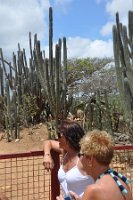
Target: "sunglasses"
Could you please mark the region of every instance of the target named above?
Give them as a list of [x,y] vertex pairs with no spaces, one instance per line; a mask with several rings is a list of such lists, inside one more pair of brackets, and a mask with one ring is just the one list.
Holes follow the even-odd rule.
[[78,155],[78,157],[84,156],[86,154],[82,153],[79,152]]

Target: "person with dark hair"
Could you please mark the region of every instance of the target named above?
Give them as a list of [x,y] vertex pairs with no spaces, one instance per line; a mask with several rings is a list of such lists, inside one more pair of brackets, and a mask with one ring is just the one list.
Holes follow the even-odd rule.
[[83,170],[83,168],[78,156],[78,154],[80,151],[80,145],[79,143],[81,139],[85,134],[83,130],[79,124],[74,121],[65,121],[59,126],[58,131],[58,141],[52,140],[50,140],[44,141],[44,158],[43,162],[45,169],[49,170],[54,168],[54,165],[53,160],[51,156],[51,150],[55,150],[63,155],[62,164],[58,172],[58,178],[60,183],[62,187],[63,194],[63,198],[67,200],[71,199],[69,195],[69,191],[73,191],[74,192],[80,196],[82,196],[84,191],[86,187],[94,182],[93,178],[85,173]]
[[[95,181],[95,183],[86,188],[86,189],[82,198],[78,195],[77,196],[76,192],[70,191],[69,194],[71,195],[72,199],[79,200],[132,200],[132,196],[131,191],[128,185],[130,182],[130,180],[121,174],[122,173],[117,172],[110,168],[110,164],[114,154],[114,143],[112,137],[105,131],[98,130],[94,130],[90,132],[89,132],[82,138],[80,143],[81,145],[80,159],[83,166],[84,171],[93,177]],[[58,200],[63,200],[63,198],[59,197]]]

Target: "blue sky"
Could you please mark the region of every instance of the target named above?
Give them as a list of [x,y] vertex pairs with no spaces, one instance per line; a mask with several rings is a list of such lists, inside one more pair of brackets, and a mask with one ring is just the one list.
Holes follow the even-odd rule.
[[18,0],[0,0],[0,19],[1,23],[0,34],[0,48],[2,48],[5,56],[10,59],[13,51],[17,52],[17,45],[19,41],[21,47],[26,49],[28,55],[29,52],[28,33],[31,32],[33,37],[36,32],[41,43],[42,49],[46,51],[46,55],[48,55],[48,10],[51,5],[53,9],[54,41],[54,45],[55,45],[59,37],[62,38],[66,35],[67,42],[68,56],[69,58],[74,57],[78,58],[93,57],[113,57],[112,30],[112,25],[115,24],[115,13],[118,11],[120,15],[120,19],[123,24],[127,25],[128,13],[129,10],[133,10],[133,0],[112,0],[21,0],[18,4]]
[[101,35],[99,34],[99,30],[103,24],[105,24],[107,19],[107,15],[104,10],[104,5],[103,3],[99,4],[94,0],[74,0],[76,1],[71,1],[71,3],[68,7],[68,9],[60,11],[61,8],[58,8],[57,5],[51,4],[53,5],[54,25],[54,32],[56,40],[59,36],[66,35],[66,37],[72,36],[71,37],[79,36],[85,38],[90,37],[88,38],[96,39],[101,38]]

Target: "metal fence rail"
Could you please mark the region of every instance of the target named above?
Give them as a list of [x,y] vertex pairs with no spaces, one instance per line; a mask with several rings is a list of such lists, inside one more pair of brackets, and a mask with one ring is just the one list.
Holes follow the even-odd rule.
[[2,191],[6,193],[7,197],[12,200],[39,200],[44,199],[48,200],[51,199],[51,173],[44,170],[42,157],[43,159],[43,154],[42,150],[37,152],[32,152],[15,154],[1,155],[0,156],[0,191]]
[[[54,153],[53,157],[55,164],[55,168],[52,172],[48,172],[44,169],[43,164],[43,151],[38,151],[34,152],[31,152],[14,154],[10,154],[0,155],[0,191],[6,193],[7,197],[11,200],[42,200],[40,199],[47,200],[55,200],[57,195],[59,195],[59,183],[57,179],[57,173],[59,166],[60,162],[59,161],[59,157],[57,153]],[[131,179],[133,184],[133,146],[119,146],[115,148],[115,153],[114,158],[111,165],[114,169],[124,174]],[[133,194],[133,185],[131,184],[130,186]]]

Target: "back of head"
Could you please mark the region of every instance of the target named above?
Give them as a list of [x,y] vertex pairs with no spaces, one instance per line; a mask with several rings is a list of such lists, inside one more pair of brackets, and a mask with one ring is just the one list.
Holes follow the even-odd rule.
[[80,150],[80,145],[79,143],[81,139],[85,135],[84,131],[78,123],[74,121],[66,120],[68,121],[63,121],[60,126],[59,125],[58,131],[63,134],[68,141],[70,145],[75,151],[79,152]]
[[85,155],[89,156],[93,156],[99,163],[103,165],[109,165],[113,157],[113,149],[114,143],[112,137],[105,131],[98,130],[94,130],[92,131],[87,133],[81,141],[80,143],[81,145],[81,150]]

